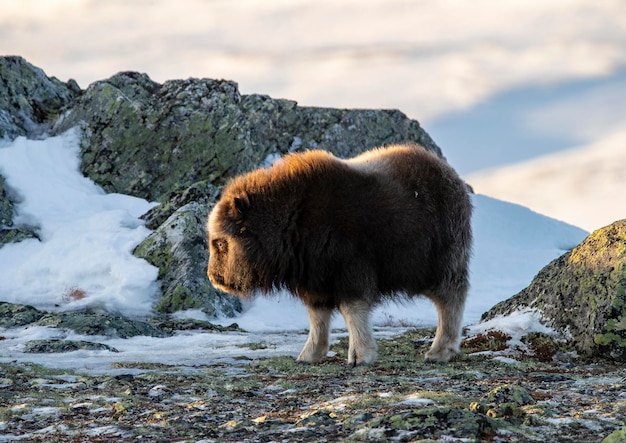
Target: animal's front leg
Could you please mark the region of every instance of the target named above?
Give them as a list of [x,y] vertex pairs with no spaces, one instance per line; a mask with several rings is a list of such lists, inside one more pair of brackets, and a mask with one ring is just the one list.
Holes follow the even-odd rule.
[[349,334],[349,343],[348,364],[355,366],[358,364],[372,364],[378,357],[377,346],[372,334],[370,323],[370,316],[371,308],[369,304],[362,300],[354,300],[342,303],[338,308],[344,317]]
[[330,322],[332,314],[332,309],[307,307],[310,325],[309,335],[306,343],[297,360],[298,362],[309,363],[317,363],[328,354],[329,346],[329,338]]

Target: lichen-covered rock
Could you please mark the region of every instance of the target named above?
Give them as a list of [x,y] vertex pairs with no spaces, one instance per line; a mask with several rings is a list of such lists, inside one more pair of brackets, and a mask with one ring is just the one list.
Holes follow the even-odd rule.
[[123,317],[118,315],[100,313],[78,312],[63,312],[59,313],[46,313],[35,323],[40,326],[45,326],[71,330],[79,334],[92,335],[99,335],[111,337],[126,338],[143,335],[144,336],[163,337],[168,335],[147,322]]
[[19,242],[26,239],[33,238],[38,238],[37,234],[32,230],[26,227],[18,227],[13,224],[14,207],[14,203],[12,198],[5,185],[4,177],[0,176],[0,247],[5,244]]
[[31,306],[16,304],[5,302],[0,302],[0,327],[5,328],[12,328],[27,325],[38,321],[45,313]]
[[207,321],[187,318],[177,318],[167,315],[156,315],[148,319],[149,323],[165,333],[172,334],[177,331],[204,331],[227,332],[237,331],[238,332],[244,332],[239,327],[237,323],[233,323],[227,326],[218,325]]
[[576,248],[553,261],[541,270],[532,282],[530,286],[511,298],[499,304],[483,315],[482,320],[488,320],[498,315],[505,315],[523,308],[533,308],[539,311],[545,324],[571,337],[573,343],[580,354],[586,357],[602,357],[624,362],[626,358],[626,220],[622,220],[592,233]]
[[525,415],[521,407],[537,403],[526,388],[518,385],[507,384],[495,388],[490,391],[482,398],[480,402],[473,402],[470,406],[470,410],[477,412],[483,413],[492,418],[504,418],[510,420],[521,420]]
[[[471,441],[480,441],[499,427],[496,421],[480,413],[446,407],[432,407],[394,414],[373,420],[367,427],[358,431],[352,437],[359,441],[379,441],[383,434],[388,440],[411,441],[418,439],[431,439],[439,441],[443,437],[458,439],[471,439]],[[380,433],[374,431],[379,429]]]
[[146,223],[146,227],[150,229],[155,230],[169,218],[176,210],[189,203],[195,202],[204,205],[213,206],[219,197],[221,189],[206,181],[200,181],[181,191],[174,189],[168,193],[163,204],[156,206],[141,217]]
[[26,136],[30,138],[36,138],[42,136],[49,128],[50,124],[54,122],[64,107],[71,103],[81,92],[75,81],[71,80],[67,83],[62,82],[54,77],[50,78],[39,68],[32,65],[21,57],[15,56],[0,56],[0,139],[7,139],[11,140],[19,136]]
[[104,350],[112,352],[119,352],[118,350],[108,345],[94,342],[75,340],[47,339],[42,340],[33,340],[29,341],[24,344],[23,352],[28,353],[60,353],[71,352],[81,350]]
[[11,228],[9,229],[0,229],[0,247],[5,244],[12,243],[17,243],[29,239],[39,239],[38,235],[33,231],[27,228]]
[[9,196],[4,184],[5,180],[1,175],[0,178],[0,229],[12,226],[13,210],[13,203]]
[[205,225],[210,206],[192,202],[179,209],[173,214],[154,232],[138,245],[134,252],[136,256],[143,258],[158,268],[162,295],[155,309],[160,312],[169,313],[186,309],[201,309],[208,315],[214,317],[218,315],[232,316],[241,311],[241,304],[238,298],[219,292],[213,288],[206,275],[206,269],[208,258]]
[[[75,81],[64,83],[55,78],[47,77],[43,70],[32,65],[21,57],[15,56],[0,56],[0,143],[10,141],[19,136],[25,136],[31,138],[43,137],[60,114],[81,92]],[[36,234],[27,228],[17,228],[13,226],[13,201],[5,186],[4,179],[0,175],[0,248],[3,244],[17,242],[30,238],[36,238]]]
[[369,110],[347,110],[300,107],[293,101],[273,99],[262,95],[241,95],[235,82],[204,79],[172,80],[159,85],[144,74],[125,72],[90,85],[71,110],[59,120],[53,131],[60,133],[76,125],[82,125],[85,135],[82,145],[82,171],[107,191],[124,193],[153,200],[166,201],[165,195],[175,188],[183,189],[203,180],[220,186],[231,176],[256,168],[268,158],[288,152],[312,148],[326,149],[340,156],[350,156],[375,146],[412,140],[441,155],[440,150],[416,121],[409,119],[399,111]]
[[626,426],[623,427],[615,431],[606,437],[600,442],[602,443],[625,443],[626,441]]
[[536,403],[528,391],[528,390],[521,386],[517,385],[506,384],[495,388],[488,392],[484,399],[491,404],[513,403],[518,406],[522,406]]

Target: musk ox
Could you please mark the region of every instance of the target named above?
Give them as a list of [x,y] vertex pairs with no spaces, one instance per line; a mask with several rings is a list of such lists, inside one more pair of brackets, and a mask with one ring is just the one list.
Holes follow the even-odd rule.
[[426,356],[427,360],[445,362],[458,352],[462,315],[468,287],[468,266],[471,250],[471,203],[464,183],[445,161],[418,145],[399,145],[370,151],[349,160],[342,160],[325,151],[311,151],[285,156],[268,169],[259,169],[231,180],[223,190],[221,198],[210,213],[207,224],[209,249],[208,275],[215,288],[245,297],[259,292],[268,293],[283,287],[305,303],[310,323],[309,336],[297,361],[313,363],[325,357],[329,348],[329,326],[332,313],[337,308],[343,316],[349,333],[349,364],[371,364],[377,357],[377,347],[370,328],[370,313],[374,305],[390,298],[424,295],[435,303],[438,314],[438,325],[434,341]]

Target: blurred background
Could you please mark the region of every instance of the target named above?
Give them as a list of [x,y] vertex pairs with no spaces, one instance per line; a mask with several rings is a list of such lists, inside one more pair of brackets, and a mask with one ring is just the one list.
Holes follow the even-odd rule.
[[296,100],[300,105],[348,108],[396,108],[420,122],[442,149],[445,156],[477,192],[526,206],[536,211],[592,231],[626,216],[626,0],[615,0],[227,0],[2,0],[0,7],[0,55],[19,55],[61,80],[75,79],[83,89],[120,71],[141,71],[157,82],[190,77],[220,78],[237,81],[242,94],[257,93]]

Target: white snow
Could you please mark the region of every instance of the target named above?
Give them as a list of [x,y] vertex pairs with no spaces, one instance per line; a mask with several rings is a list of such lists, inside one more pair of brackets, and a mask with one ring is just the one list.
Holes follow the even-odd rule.
[[79,172],[79,139],[76,131],[70,131],[64,135],[41,141],[18,138],[14,143],[0,149],[0,173],[5,177],[7,185],[20,199],[14,224],[36,227],[42,242],[34,239],[4,246],[0,250],[0,296],[3,301],[26,303],[45,309],[68,309],[87,308],[123,312],[131,316],[149,314],[156,288],[155,281],[158,270],[144,261],[132,256],[131,251],[149,232],[138,217],[154,206],[141,199],[119,194],[107,194]]
[[512,337],[508,342],[511,347],[522,346],[521,338],[532,331],[554,336],[558,335],[555,331],[541,323],[540,313],[533,309],[525,308],[504,316],[498,316],[490,320],[480,323],[472,325],[468,328],[468,335],[474,335],[491,331],[500,331]]
[[[38,141],[20,139],[0,148],[0,172],[6,179],[6,183],[19,198],[16,221],[38,227],[42,240],[29,240],[0,247],[0,300],[31,305],[45,310],[63,310],[89,307],[133,316],[149,314],[156,295],[156,269],[132,255],[131,251],[149,232],[138,218],[153,205],[143,200],[118,194],[107,194],[80,174],[78,166],[79,144],[77,132],[71,131],[63,135]],[[284,292],[274,297],[263,297],[246,304],[245,312],[236,318],[218,319],[221,324],[236,322],[249,333],[214,333],[182,332],[171,338],[137,337],[126,339],[86,336],[47,327],[25,327],[0,331],[0,361],[23,360],[44,362],[48,365],[106,372],[113,361],[139,361],[193,365],[229,361],[243,354],[251,359],[274,355],[297,355],[306,338],[308,322],[304,306]],[[523,207],[479,195],[473,195],[475,214],[473,220],[475,241],[471,272],[471,287],[464,319],[465,324],[475,323],[488,308],[524,288],[544,265],[584,239],[587,233],[580,229],[533,212]],[[411,326],[435,326],[437,317],[433,305],[424,298],[409,302],[391,303],[378,307],[372,316],[378,337],[396,334]],[[62,354],[24,354],[21,349],[26,341],[44,338],[98,341],[116,348],[119,353],[104,351],[79,351]],[[333,318],[334,339],[346,334],[342,318],[338,315]],[[176,314],[182,317],[205,319],[203,312],[193,310]],[[84,291],[84,298],[75,301],[67,294],[72,287]],[[263,343],[262,349],[247,349],[249,343]],[[509,326],[520,323],[508,320]]]

